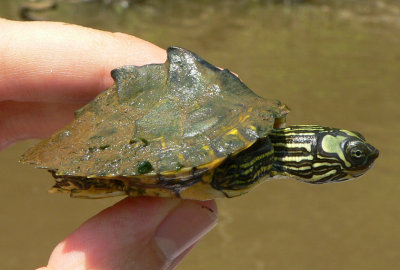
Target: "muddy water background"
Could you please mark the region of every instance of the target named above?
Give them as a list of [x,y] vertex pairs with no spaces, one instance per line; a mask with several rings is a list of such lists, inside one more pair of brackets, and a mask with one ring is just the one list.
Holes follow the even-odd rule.
[[[102,4],[60,4],[59,9],[43,14],[50,19],[70,22],[106,30],[130,33],[164,47],[176,45],[191,49],[218,66],[228,68],[238,74],[245,83],[261,96],[281,99],[293,110],[288,118],[289,124],[320,124],[357,130],[382,152],[373,170],[363,177],[346,183],[314,186],[290,180],[271,181],[260,186],[250,194],[234,199],[219,200],[220,222],[200,243],[177,269],[336,269],[400,269],[400,155],[399,146],[400,124],[400,3],[396,1],[317,1],[296,3],[272,1],[200,1],[190,3],[183,1],[143,1],[124,11],[113,10]],[[62,195],[49,195],[46,191],[53,181],[46,172],[18,164],[18,157],[36,141],[18,143],[0,153],[0,214],[0,269],[29,269],[45,264],[53,247],[88,218],[120,199],[90,200],[71,199]],[[17,20],[17,1],[4,1],[0,1],[0,16]]]

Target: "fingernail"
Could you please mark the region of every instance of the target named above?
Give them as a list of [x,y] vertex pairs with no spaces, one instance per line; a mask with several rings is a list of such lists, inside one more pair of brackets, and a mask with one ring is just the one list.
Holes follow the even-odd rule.
[[161,251],[168,260],[171,260],[177,257],[183,252],[197,241],[204,235],[210,231],[217,223],[217,216],[213,209],[204,205],[201,205],[192,201],[184,201],[171,212],[162,222],[158,228],[155,235],[155,241]]

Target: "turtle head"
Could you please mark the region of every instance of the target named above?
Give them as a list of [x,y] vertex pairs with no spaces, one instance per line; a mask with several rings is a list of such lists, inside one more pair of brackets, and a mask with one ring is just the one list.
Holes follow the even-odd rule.
[[[332,159],[332,164],[336,164],[337,172],[338,177],[333,181],[341,181],[361,176],[370,168],[371,168],[375,160],[379,156],[379,151],[370,144],[366,142],[365,138],[360,133],[346,130],[334,129],[330,133],[323,134],[318,142],[318,152],[320,156],[328,159]],[[338,161],[333,161],[335,159]]]
[[275,175],[281,175],[293,177],[306,182],[313,183],[322,183],[343,181],[363,175],[373,164],[375,160],[379,155],[379,151],[366,141],[360,133],[341,129],[317,126],[291,126],[291,127],[276,130],[270,137],[274,146],[276,161],[274,165]]

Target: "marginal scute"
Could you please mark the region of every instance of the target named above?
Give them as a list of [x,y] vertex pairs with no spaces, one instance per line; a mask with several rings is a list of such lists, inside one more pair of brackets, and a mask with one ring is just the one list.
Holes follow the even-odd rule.
[[133,66],[125,66],[115,69],[111,71],[111,75],[114,80],[117,87],[117,92],[120,102],[128,102],[136,98],[137,96],[146,91],[157,92],[162,89],[165,84],[166,76],[167,71],[164,66],[157,64],[149,64],[151,65],[139,66],[141,67]]
[[[259,96],[252,91],[235,75],[227,69],[223,69],[225,70],[220,71],[220,75],[219,78],[220,84],[225,86],[225,87],[229,88],[229,92],[233,95],[237,95],[238,97],[243,96],[245,95],[249,97],[260,98]],[[241,103],[241,99],[237,101]]]

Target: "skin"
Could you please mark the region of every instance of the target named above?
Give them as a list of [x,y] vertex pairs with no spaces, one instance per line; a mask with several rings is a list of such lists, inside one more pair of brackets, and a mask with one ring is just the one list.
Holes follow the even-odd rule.
[[[43,22],[17,22],[0,19],[0,28],[2,32],[0,38],[0,150],[20,140],[47,137],[73,119],[73,111],[79,108],[112,84],[109,70],[124,65],[142,65],[150,63],[163,63],[166,59],[166,51],[148,42],[126,34],[106,32],[63,23]],[[139,197],[125,199],[106,209],[88,220],[56,246],[51,255],[47,266],[39,269],[173,269],[202,237],[217,224],[216,205],[214,201],[202,202],[187,200]]]

